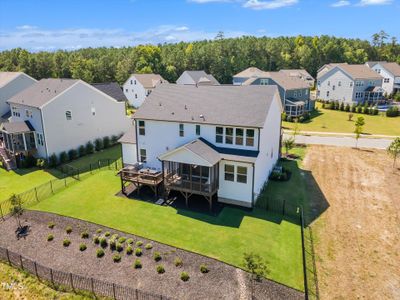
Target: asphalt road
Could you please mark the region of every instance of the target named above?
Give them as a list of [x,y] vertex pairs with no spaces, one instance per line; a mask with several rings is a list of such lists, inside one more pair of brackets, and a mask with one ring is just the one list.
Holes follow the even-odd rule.
[[[356,147],[356,140],[354,137],[344,136],[327,136],[305,135],[297,135],[295,141],[296,143],[301,144],[309,144],[326,145],[346,147]],[[373,138],[359,138],[358,143],[358,147],[361,148],[386,149],[392,141],[391,139]],[[284,138],[292,136],[291,134],[284,134]]]

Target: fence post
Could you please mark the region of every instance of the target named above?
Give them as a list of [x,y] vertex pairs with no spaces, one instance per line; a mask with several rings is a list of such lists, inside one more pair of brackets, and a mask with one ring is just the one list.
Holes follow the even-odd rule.
[[94,291],[94,282],[93,278],[90,279],[91,283],[91,290],[94,296],[96,297],[96,295]]
[[67,186],[66,178],[68,177],[64,177],[64,184],[66,188]]
[[283,211],[282,212],[284,217],[285,213],[285,200],[283,200]]
[[54,280],[53,275],[53,271],[50,267],[50,272],[51,282],[54,288]]
[[118,163],[116,159],[115,164],[115,170],[118,170]]
[[10,266],[11,266],[11,263],[9,255],[9,251],[7,248],[6,251],[7,260]]
[[75,289],[73,283],[73,277],[71,272],[69,275],[70,280],[70,284],[73,291],[75,292]]
[[37,191],[37,190],[36,186],[34,189],[35,193],[35,196],[38,203],[39,201]]
[[50,181],[50,186],[52,194],[54,194],[53,185],[52,186],[52,181]]
[[92,174],[92,164],[91,163],[89,164],[90,174]]
[[34,268],[35,274],[38,279],[39,281],[40,279],[38,274],[37,265],[36,260],[35,262],[34,260]]
[[1,218],[4,222],[4,217],[2,209],[2,203],[0,203],[0,210]]
[[113,298],[116,299],[116,293],[115,289],[115,285],[113,282],[112,286],[113,292]]
[[301,212],[300,216],[301,224],[301,235],[302,249],[303,267],[304,288],[305,290],[305,300],[307,300],[309,299],[308,290],[307,273],[306,262],[305,250],[304,233],[304,224],[303,213],[303,209],[301,208],[300,212]]
[[110,163],[110,159],[108,159],[108,167],[109,171],[111,168]]
[[22,257],[23,256],[19,255],[20,265],[22,270],[24,270]]

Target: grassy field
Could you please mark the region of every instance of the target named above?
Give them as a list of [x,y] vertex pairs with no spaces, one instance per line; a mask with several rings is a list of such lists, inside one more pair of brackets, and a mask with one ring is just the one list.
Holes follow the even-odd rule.
[[216,217],[187,210],[178,210],[172,207],[160,206],[146,202],[127,199],[114,196],[120,189],[120,181],[113,171],[103,171],[84,180],[78,184],[71,187],[36,205],[31,209],[56,213],[89,221],[141,236],[215,258],[228,263],[241,267],[244,253],[251,251],[260,255],[268,261],[271,272],[269,277],[277,281],[298,289],[303,289],[300,227],[274,214],[257,209],[251,212],[236,208],[227,207]]
[[[308,122],[299,124],[299,129],[303,131],[330,132],[347,133],[354,133],[355,121],[359,115],[360,116],[364,117],[366,124],[363,129],[363,132],[367,134],[376,134],[387,135],[400,136],[400,117],[394,118],[387,118],[386,116],[380,115],[374,116],[354,113],[353,121],[348,121],[348,113],[340,111],[336,111],[327,109],[322,109],[321,103],[315,103],[318,110],[312,113],[312,119]],[[289,129],[294,129],[295,123],[283,122],[282,127]]]
[[[8,198],[11,194],[15,193],[17,194],[31,189],[63,175],[59,171],[52,169],[48,170],[44,170],[36,168],[26,169],[20,169],[8,172],[4,169],[0,167],[0,201]],[[90,163],[95,163],[100,159],[110,158],[117,159],[121,157],[121,152],[120,145],[115,146],[94,154],[86,156],[69,163],[71,165],[78,168],[82,166],[86,166]]]
[[66,300],[81,300],[92,299],[92,297],[87,297],[70,293],[66,293],[54,290],[39,281],[34,277],[24,272],[15,269],[5,264],[0,263],[0,299],[6,300],[21,299],[30,299],[43,300],[51,299]]

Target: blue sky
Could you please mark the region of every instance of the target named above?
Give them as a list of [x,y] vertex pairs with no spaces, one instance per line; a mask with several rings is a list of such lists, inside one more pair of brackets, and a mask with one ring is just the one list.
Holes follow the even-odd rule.
[[400,40],[400,0],[323,0],[319,1],[305,0],[0,0],[0,50],[21,47],[32,51],[64,49],[70,50],[83,47],[112,46],[118,47],[148,43],[158,43],[212,39],[219,31],[223,31],[227,37],[246,35],[267,36],[319,35],[324,34],[346,37],[369,39],[373,33],[383,30]]

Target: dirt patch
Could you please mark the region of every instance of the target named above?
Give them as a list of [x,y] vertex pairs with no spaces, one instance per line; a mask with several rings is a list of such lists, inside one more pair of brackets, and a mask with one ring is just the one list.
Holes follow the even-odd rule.
[[[0,245],[20,254],[41,264],[54,269],[107,281],[176,299],[246,299],[249,293],[250,283],[248,274],[221,262],[203,256],[138,237],[79,220],[59,216],[42,212],[26,211],[23,217],[24,223],[30,226],[29,234],[24,238],[17,240],[15,235],[16,223],[14,219],[10,218],[0,224]],[[112,259],[116,251],[112,252],[108,247],[105,251],[105,256],[101,258],[96,258],[96,251],[100,246],[93,244],[92,237],[98,229],[102,229],[102,234],[108,231],[134,240],[134,249],[137,241],[141,241],[143,253],[139,258],[142,264],[142,269],[133,269],[133,263],[136,258],[135,254],[129,255],[125,253],[126,245],[121,253],[122,259],[120,263],[114,263]],[[255,284],[255,299],[303,299],[303,294],[295,290],[268,280]],[[179,278],[182,271],[187,272],[191,278],[185,283]],[[160,264],[164,265],[166,272],[163,274],[158,274],[155,267]],[[209,267],[209,273],[204,274],[200,272],[200,267],[203,263]],[[182,258],[183,267],[176,267],[174,263],[176,257]],[[155,251],[160,252],[162,259],[156,263],[153,257]],[[84,240],[81,236],[82,231],[88,231],[90,238]],[[65,238],[71,240],[71,245],[67,247],[62,246]],[[80,251],[79,246],[82,242],[88,246],[84,252]],[[50,233],[54,235],[54,241],[47,242],[47,238]],[[68,235],[65,230],[68,226],[72,226],[72,232]],[[56,225],[52,230],[47,227],[50,221]],[[148,250],[144,248],[147,243],[151,243],[153,247]]]
[[311,223],[316,240],[316,254],[319,285],[321,299],[400,299],[400,170],[393,170],[391,160],[384,150],[361,150],[337,147],[317,146],[310,146],[306,158],[303,162],[305,169],[311,171],[312,177],[317,184],[322,194],[317,198],[312,192],[310,207],[312,211],[323,213]]

